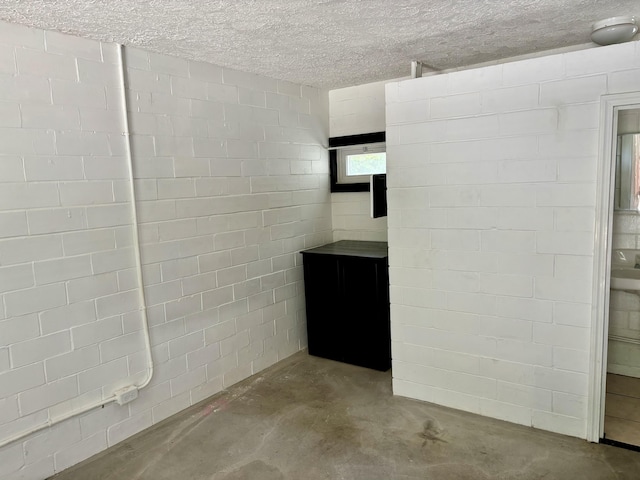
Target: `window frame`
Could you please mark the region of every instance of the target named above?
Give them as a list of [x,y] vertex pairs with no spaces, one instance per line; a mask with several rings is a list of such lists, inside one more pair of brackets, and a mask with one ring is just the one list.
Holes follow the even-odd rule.
[[339,156],[339,147],[365,146],[371,144],[384,144],[386,140],[386,136],[385,132],[376,132],[372,133],[329,138],[330,184],[330,190],[332,193],[337,192],[366,192],[370,191],[370,182],[368,177],[366,181],[357,181],[354,183],[340,183],[338,171],[340,167]]
[[[348,175],[348,157],[352,155],[386,153],[386,147],[385,143],[377,143],[375,144],[360,145],[351,147],[344,147],[337,150],[338,154],[337,163],[338,168],[337,173],[338,179],[338,183],[342,184],[355,183],[360,183],[369,182],[372,174],[356,175]],[[374,174],[379,174],[382,172],[378,172]]]

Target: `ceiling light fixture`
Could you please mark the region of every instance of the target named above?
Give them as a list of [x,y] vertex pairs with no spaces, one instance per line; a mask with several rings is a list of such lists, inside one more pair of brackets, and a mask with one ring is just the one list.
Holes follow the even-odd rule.
[[605,46],[630,41],[638,31],[638,26],[634,17],[628,16],[618,16],[599,21],[593,24],[592,29],[591,38],[594,43]]

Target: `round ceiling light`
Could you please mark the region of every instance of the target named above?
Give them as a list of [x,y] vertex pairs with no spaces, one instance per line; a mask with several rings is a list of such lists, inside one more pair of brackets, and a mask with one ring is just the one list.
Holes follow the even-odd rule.
[[618,16],[599,21],[593,24],[591,38],[594,43],[601,45],[608,45],[626,42],[631,40],[638,31],[638,26],[634,17],[628,16]]

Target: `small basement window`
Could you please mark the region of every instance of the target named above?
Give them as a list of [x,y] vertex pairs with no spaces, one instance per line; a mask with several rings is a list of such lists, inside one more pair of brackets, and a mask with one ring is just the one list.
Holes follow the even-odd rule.
[[357,147],[342,148],[338,150],[338,184],[369,182],[369,176],[375,174],[381,174],[386,173],[386,149],[384,144],[373,144]]
[[370,175],[382,174],[386,173],[386,158],[385,131],[371,134],[357,135],[341,137],[333,137],[329,139],[330,155],[331,192],[347,192],[370,191]]

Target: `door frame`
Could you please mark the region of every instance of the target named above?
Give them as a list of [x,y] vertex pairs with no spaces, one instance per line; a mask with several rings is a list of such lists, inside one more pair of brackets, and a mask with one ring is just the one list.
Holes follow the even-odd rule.
[[608,321],[613,209],[613,202],[615,175],[615,154],[618,119],[617,113],[622,110],[640,108],[640,92],[606,95],[601,97],[600,107],[599,148],[596,186],[597,190],[595,224],[591,324],[590,363],[587,421],[587,440],[598,443],[604,434],[604,413],[605,405],[608,341]]

